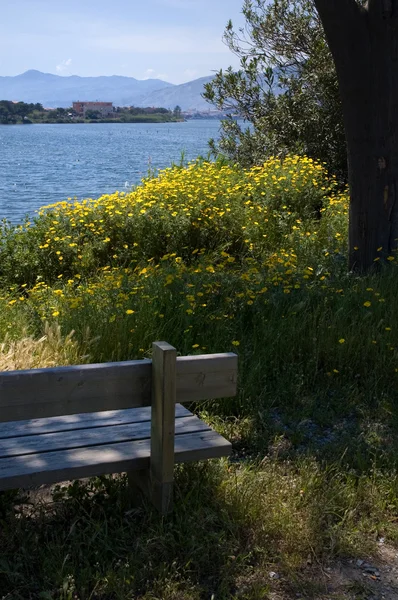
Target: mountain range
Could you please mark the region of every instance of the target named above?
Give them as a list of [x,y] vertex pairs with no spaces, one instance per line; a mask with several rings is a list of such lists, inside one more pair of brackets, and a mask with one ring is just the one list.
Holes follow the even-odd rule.
[[14,76],[0,76],[0,100],[10,100],[31,103],[40,103],[45,107],[51,108],[71,106],[73,101],[111,101],[117,106],[127,106],[132,105],[141,107],[148,106],[164,107],[172,110],[177,104],[184,110],[208,110],[213,107],[201,97],[204,83],[211,81],[214,76],[204,77],[179,85],[172,84],[158,79],[139,80],[132,77],[116,76],[82,77],[74,75],[70,76],[62,76],[45,73],[35,70],[30,70],[20,75]]

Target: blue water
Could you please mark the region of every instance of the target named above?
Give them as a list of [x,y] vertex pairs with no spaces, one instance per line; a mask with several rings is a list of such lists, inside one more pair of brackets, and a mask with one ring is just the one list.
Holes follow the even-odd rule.
[[71,198],[95,197],[118,190],[126,191],[148,174],[148,168],[157,169],[170,166],[172,161],[179,162],[183,150],[186,161],[208,153],[208,140],[218,134],[219,124],[217,120],[198,120],[179,123],[149,124],[89,124],[0,126],[0,219],[5,218],[13,222],[20,222],[25,215],[33,216],[36,210],[44,205]]

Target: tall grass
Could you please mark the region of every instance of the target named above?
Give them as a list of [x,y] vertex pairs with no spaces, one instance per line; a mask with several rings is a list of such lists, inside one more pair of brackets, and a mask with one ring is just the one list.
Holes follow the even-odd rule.
[[[1,369],[93,361],[119,360],[149,356],[152,341],[165,338],[182,354],[234,351],[239,354],[239,393],[236,398],[211,401],[191,406],[235,444],[233,461],[177,468],[176,513],[164,522],[145,504],[133,508],[127,496],[124,478],[102,478],[56,491],[53,504],[13,506],[4,500],[3,558],[0,562],[0,582],[9,598],[187,598],[263,598],[281,585],[286,594],[317,594],[300,570],[307,560],[325,562],[331,557],[371,552],[378,534],[396,543],[397,453],[398,305],[395,256],[390,256],[389,265],[361,279],[346,272],[347,195],[339,191],[320,163],[298,156],[272,160],[249,171],[202,160],[185,168],[175,167],[145,181],[130,194],[117,194],[79,203],[63,203],[44,208],[37,219],[18,228],[3,226],[0,241],[2,292],[0,298]],[[282,584],[268,579],[269,569],[283,573]]]

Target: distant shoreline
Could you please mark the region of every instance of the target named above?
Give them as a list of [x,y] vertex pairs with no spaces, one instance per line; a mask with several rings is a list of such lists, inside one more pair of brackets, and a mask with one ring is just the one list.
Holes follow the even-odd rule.
[[184,120],[180,107],[176,106],[173,111],[160,107],[113,107],[111,103],[96,102],[92,103],[74,103],[73,107],[67,108],[45,109],[41,103],[29,103],[0,100],[0,124],[55,124],[102,123],[164,123],[179,122]]
[[121,120],[113,119],[103,120],[93,120],[61,121],[36,121],[12,123],[0,123],[0,126],[19,126],[42,125],[64,125],[101,124],[105,123],[112,124],[151,124],[178,123],[185,122],[185,119],[173,120],[160,120],[158,121],[153,119],[149,120],[142,119],[138,120],[125,121]]

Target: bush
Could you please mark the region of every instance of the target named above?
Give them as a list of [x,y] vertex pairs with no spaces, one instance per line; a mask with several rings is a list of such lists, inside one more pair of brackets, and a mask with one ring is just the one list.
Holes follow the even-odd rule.
[[[72,278],[76,275],[91,275],[106,266],[134,267],[150,259],[157,263],[166,255],[174,254],[186,263],[191,262],[197,253],[220,252],[224,250],[238,260],[248,255],[260,260],[287,243],[290,235],[309,230],[318,231],[320,211],[333,205],[345,214],[346,195],[337,195],[334,179],[329,178],[322,165],[310,159],[293,156],[284,160],[270,159],[263,166],[247,170],[221,164],[197,161],[187,168],[175,167],[163,171],[155,178],[146,180],[131,193],[119,193],[81,202],[63,202],[45,207],[33,223],[29,222],[15,229],[5,223],[0,233],[0,276],[5,284],[33,284],[40,280],[51,284],[60,276]],[[341,242],[344,243],[345,231],[343,226]],[[328,245],[328,239],[319,242]]]

